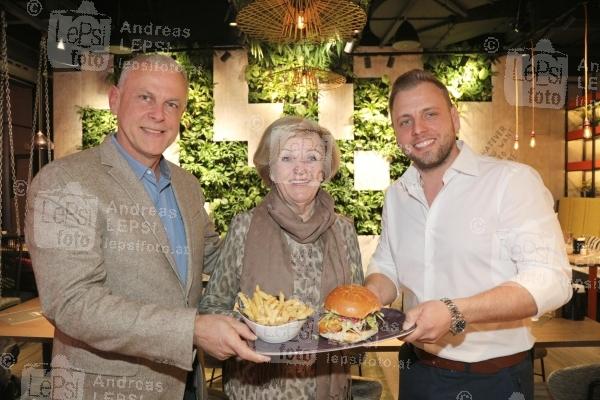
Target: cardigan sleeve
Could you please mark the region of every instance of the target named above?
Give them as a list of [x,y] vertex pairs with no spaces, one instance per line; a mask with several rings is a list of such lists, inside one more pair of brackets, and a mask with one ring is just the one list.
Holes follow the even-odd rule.
[[218,314],[233,315],[233,309],[236,297],[240,289],[240,281],[244,255],[244,251],[246,238],[250,225],[252,214],[250,211],[239,215],[233,218],[231,223],[221,251],[215,267],[212,273],[199,305],[199,312],[203,314]]
[[338,216],[337,222],[341,230],[348,256],[349,256],[351,272],[351,283],[362,285],[364,281],[364,275],[362,265],[360,249],[357,235],[353,223],[350,219],[344,217]]

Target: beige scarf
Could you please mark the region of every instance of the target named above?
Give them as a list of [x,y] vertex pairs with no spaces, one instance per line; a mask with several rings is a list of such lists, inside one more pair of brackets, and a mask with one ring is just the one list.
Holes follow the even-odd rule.
[[[293,295],[293,282],[294,278],[290,250],[283,235],[284,231],[298,243],[315,243],[320,239],[324,250],[320,290],[322,303],[330,291],[340,285],[351,283],[350,263],[340,230],[334,223],[336,219],[333,198],[323,190],[319,190],[315,199],[313,215],[305,222],[286,204],[274,187],[254,210],[245,245],[243,266],[240,285],[241,290],[248,295],[252,294],[257,283],[266,292],[275,294],[282,290],[286,297]],[[317,400],[349,398],[348,376],[349,366],[326,362],[326,356],[319,356],[317,360]]]

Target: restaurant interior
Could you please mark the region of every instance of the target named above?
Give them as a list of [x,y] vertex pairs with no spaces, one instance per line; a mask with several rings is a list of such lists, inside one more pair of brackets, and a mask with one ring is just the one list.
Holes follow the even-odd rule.
[[[196,176],[205,192],[206,208],[220,234],[225,234],[232,217],[255,206],[267,192],[251,162],[264,128],[282,115],[300,115],[314,120],[332,132],[341,150],[341,169],[325,187],[335,200],[336,211],[353,219],[357,233],[365,272],[381,232],[381,213],[385,189],[403,174],[410,162],[397,147],[387,110],[391,81],[413,68],[429,70],[446,85],[460,113],[461,127],[458,137],[478,153],[533,166],[552,195],[573,273],[573,297],[568,304],[531,322],[536,342],[534,351],[535,399],[600,399],[600,310],[598,306],[600,251],[600,131],[600,1],[521,0],[221,0],[199,1],[129,0],[0,0],[0,66],[0,172],[0,239],[0,399],[20,399],[24,379],[51,357],[53,327],[41,312],[35,278],[23,234],[28,185],[39,170],[51,161],[97,145],[117,127],[106,96],[126,60],[139,53],[167,52],[185,67],[190,81],[189,99],[177,141],[165,151],[165,157]],[[352,367],[354,399],[399,399],[399,340],[392,339],[367,348],[363,362]],[[223,398],[220,362],[207,359],[206,379],[215,398]],[[402,309],[402,298],[391,306]]]

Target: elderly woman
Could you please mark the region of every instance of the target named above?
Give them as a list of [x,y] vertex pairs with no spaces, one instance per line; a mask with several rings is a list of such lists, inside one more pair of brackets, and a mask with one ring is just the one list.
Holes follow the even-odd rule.
[[[354,283],[361,284],[363,279],[358,241],[352,222],[335,213],[333,199],[319,186],[335,175],[339,166],[339,150],[330,132],[311,121],[297,117],[284,117],[271,124],[264,133],[254,157],[254,163],[261,177],[271,190],[257,207],[233,218],[220,257],[219,263],[212,275],[200,305],[200,313],[231,313],[238,291],[251,295],[257,283],[266,292],[276,294],[281,291],[287,296],[298,298],[315,309],[319,309],[328,293],[338,285]],[[232,399],[341,399],[350,398],[349,366],[332,363],[323,355],[308,363],[291,364],[278,362],[260,365],[234,360],[226,361],[223,372],[225,393]]]

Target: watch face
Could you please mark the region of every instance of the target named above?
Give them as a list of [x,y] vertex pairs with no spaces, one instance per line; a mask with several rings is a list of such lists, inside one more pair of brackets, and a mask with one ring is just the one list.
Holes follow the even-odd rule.
[[453,330],[457,333],[461,333],[466,327],[466,322],[463,320],[459,320],[454,323]]

